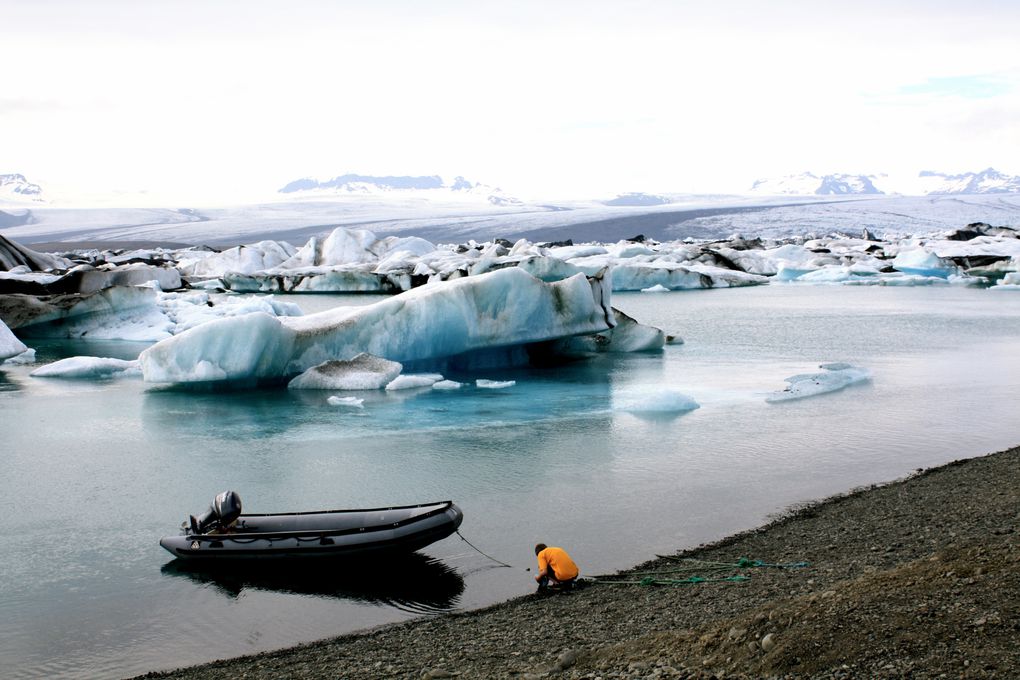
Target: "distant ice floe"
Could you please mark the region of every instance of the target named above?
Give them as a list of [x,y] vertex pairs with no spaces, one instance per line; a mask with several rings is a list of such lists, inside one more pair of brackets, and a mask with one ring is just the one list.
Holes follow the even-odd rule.
[[676,414],[688,412],[700,408],[700,404],[692,397],[674,389],[666,389],[656,388],[625,392],[614,398],[614,405],[617,410],[638,414]]
[[503,389],[515,386],[517,382],[513,380],[503,381],[497,381],[485,379],[476,379],[475,383],[477,388],[488,389]]
[[84,379],[96,379],[116,377],[138,376],[141,372],[138,362],[111,358],[84,356],[77,356],[64,359],[39,367],[31,372],[29,376],[43,378]]
[[385,386],[386,391],[394,391],[421,388],[430,388],[438,382],[445,380],[441,374],[405,374],[396,377]]
[[350,396],[342,397],[333,395],[327,398],[327,403],[332,406],[353,408],[360,409],[364,409],[364,399]]
[[463,385],[463,383],[451,380],[446,379],[436,382],[432,385],[432,389],[437,390],[443,390],[447,391],[460,389]]
[[783,390],[772,393],[765,397],[765,402],[774,403],[811,397],[840,390],[850,385],[861,383],[870,380],[870,373],[865,369],[842,362],[833,362],[819,365],[823,372],[818,373],[794,375],[786,379],[788,386]]

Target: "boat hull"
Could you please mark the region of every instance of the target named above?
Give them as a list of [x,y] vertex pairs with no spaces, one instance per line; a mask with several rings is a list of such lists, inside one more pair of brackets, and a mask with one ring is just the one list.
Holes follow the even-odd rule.
[[395,553],[408,553],[425,547],[454,533],[463,519],[463,513],[452,501],[438,503],[375,509],[263,515],[241,515],[236,530],[227,533],[195,534],[187,531],[160,540],[160,545],[177,558],[189,560],[238,560],[296,558],[346,558],[363,559]]

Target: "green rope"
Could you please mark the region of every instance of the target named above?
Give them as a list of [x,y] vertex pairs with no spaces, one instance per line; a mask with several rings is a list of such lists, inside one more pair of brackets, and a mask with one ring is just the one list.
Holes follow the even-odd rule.
[[702,577],[694,576],[684,579],[662,579],[651,577],[645,577],[638,580],[629,580],[625,579],[617,580],[608,580],[604,578],[595,579],[597,583],[609,585],[629,585],[652,586],[675,586],[694,585],[703,583],[722,582],[741,582],[751,580],[746,576],[739,576],[719,577]]
[[[771,568],[794,569],[809,567],[809,562],[771,563],[760,560],[741,557],[735,563],[658,555],[657,557],[676,563],[676,568],[654,570],[634,571],[624,576],[592,576],[593,582],[611,585],[673,586],[693,585],[703,583],[741,582],[751,580],[745,575],[722,576],[721,572],[755,568]],[[691,575],[686,578],[669,578],[670,575],[682,575],[694,571],[710,576]]]
[[717,561],[703,560],[692,558],[679,558],[671,556],[657,555],[657,557],[674,562],[691,564],[710,565],[721,568],[743,568],[764,567],[793,569],[798,568],[802,568],[810,566],[810,562],[769,563],[764,561],[743,557],[738,558],[737,563],[730,563]]

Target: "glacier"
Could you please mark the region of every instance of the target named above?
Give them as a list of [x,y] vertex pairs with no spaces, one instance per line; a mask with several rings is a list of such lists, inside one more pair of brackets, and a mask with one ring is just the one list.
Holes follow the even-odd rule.
[[350,359],[363,352],[401,363],[442,361],[481,350],[510,349],[570,336],[605,332],[617,323],[609,305],[610,291],[606,278],[580,275],[548,284],[522,270],[511,268],[434,285],[424,286],[365,307],[339,308],[301,317],[276,317],[260,312],[208,322],[144,349],[139,358],[145,381],[154,383],[243,382],[275,381],[295,375],[325,361]]

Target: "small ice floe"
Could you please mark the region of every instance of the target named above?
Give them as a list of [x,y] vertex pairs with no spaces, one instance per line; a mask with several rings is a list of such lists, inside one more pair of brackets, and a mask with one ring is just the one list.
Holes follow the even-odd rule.
[[336,395],[328,397],[327,402],[329,405],[337,407],[345,407],[363,409],[363,405],[364,399],[350,396],[345,397],[335,396]]
[[432,385],[432,389],[441,390],[454,390],[462,388],[463,383],[458,382],[450,380],[442,380],[437,382]]
[[445,378],[440,374],[405,374],[398,376],[386,385],[385,390],[391,391],[431,387],[438,382]]
[[824,372],[819,373],[794,375],[785,380],[790,384],[783,390],[774,392],[765,397],[765,401],[772,403],[805,398],[840,390],[850,385],[864,382],[870,379],[870,374],[865,369],[841,362],[834,362],[820,365]]
[[77,356],[64,359],[40,367],[29,373],[33,377],[40,377],[74,379],[97,379],[140,375],[139,362],[110,358],[83,356]]
[[287,388],[294,389],[366,390],[380,389],[389,383],[400,374],[402,367],[400,363],[391,361],[362,352],[349,361],[331,360],[314,366],[290,381]]
[[622,395],[616,402],[616,409],[636,414],[676,414],[688,412],[700,408],[700,404],[691,397],[676,390],[668,389],[655,389],[655,390],[636,392]]
[[512,380],[506,381],[498,381],[483,379],[476,379],[476,387],[486,389],[502,389],[511,387],[515,385],[516,381]]
[[657,284],[647,288],[641,289],[641,292],[646,293],[659,293],[670,292],[670,289],[665,286],[661,284]]

